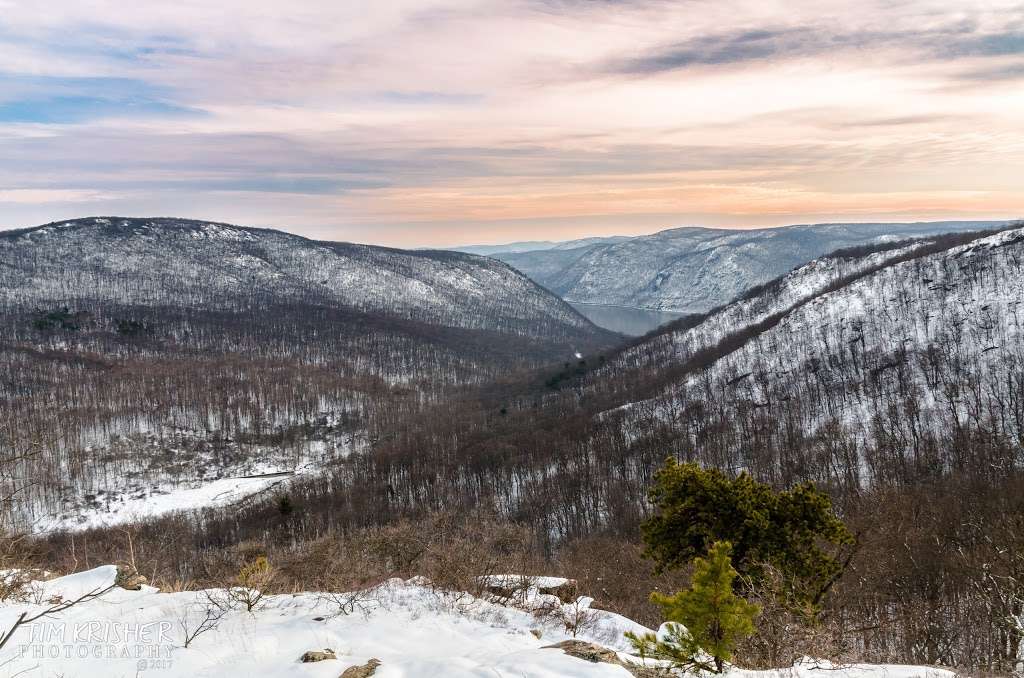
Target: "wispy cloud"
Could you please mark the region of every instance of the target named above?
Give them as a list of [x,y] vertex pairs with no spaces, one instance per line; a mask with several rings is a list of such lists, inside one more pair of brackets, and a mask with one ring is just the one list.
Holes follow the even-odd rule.
[[1024,30],[1010,30],[995,32],[982,32],[971,22],[958,21],[942,27],[919,30],[843,30],[829,25],[761,28],[699,36],[666,46],[656,47],[642,55],[617,59],[611,66],[622,73],[646,74],[703,66],[742,64],[746,62],[814,57],[832,60],[843,57],[849,58],[851,52],[863,57],[867,53],[897,53],[904,62],[965,59],[975,57],[1024,56]]
[[16,227],[89,212],[171,214],[284,227],[321,236],[419,246],[480,238],[481,225],[494,225],[494,239],[584,235],[591,230],[632,232],[688,221],[736,225],[805,221],[828,215],[913,218],[1024,213],[1024,191],[1017,180],[1024,168],[1024,6],[1017,0],[902,0],[796,0],[782,8],[754,0],[391,0],[385,3],[314,0],[286,4],[269,0],[183,0],[172,4],[54,0],[46,13],[19,2],[3,5],[0,54],[0,224]]

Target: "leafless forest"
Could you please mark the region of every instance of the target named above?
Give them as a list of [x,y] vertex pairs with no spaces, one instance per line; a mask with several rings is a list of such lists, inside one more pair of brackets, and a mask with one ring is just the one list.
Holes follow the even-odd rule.
[[[1024,580],[1024,340],[1017,309],[1024,298],[1024,231],[1008,230],[846,250],[752,291],[724,308],[678,321],[632,343],[580,323],[520,281],[498,300],[544,311],[537,317],[486,306],[395,314],[381,312],[379,298],[348,307],[329,296],[302,291],[282,299],[253,284],[223,286],[220,304],[176,295],[134,294],[135,276],[92,261],[93,278],[78,268],[42,296],[17,294],[39,270],[55,271],[52,252],[0,262],[0,286],[5,287],[0,334],[0,404],[3,414],[7,522],[27,527],[46,515],[101,504],[105,493],[132,493],[160,480],[194,480],[247,471],[255,461],[304,459],[317,469],[244,502],[102,529],[49,532],[23,544],[24,557],[57,569],[124,559],[126,543],[146,575],[169,586],[199,585],[233,570],[253,552],[267,553],[289,575],[284,586],[315,587],[323,562],[344,563],[344,575],[356,583],[397,573],[424,574],[458,584],[509,563],[575,576],[599,604],[653,623],[646,592],[672,586],[672,576],[656,578],[638,553],[638,524],[650,511],[644,497],[654,471],[669,456],[751,474],[780,487],[809,479],[828,492],[858,539],[858,547],[815,632],[792,638],[780,613],[744,650],[747,660],[765,665],[813,652],[845,659],[939,664],[998,673],[1010,672],[1020,642]],[[177,289],[183,279],[171,276],[153,290]],[[96,280],[118,288],[99,295]]]

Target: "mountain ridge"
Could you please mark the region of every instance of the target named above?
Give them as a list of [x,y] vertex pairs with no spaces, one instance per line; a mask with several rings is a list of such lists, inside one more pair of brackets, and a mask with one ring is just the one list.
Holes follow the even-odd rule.
[[618,306],[684,313],[700,313],[727,302],[750,287],[765,282],[833,250],[889,239],[903,239],[966,230],[972,231],[1006,225],[1011,221],[947,221],[935,222],[886,223],[882,222],[806,224],[760,229],[718,229],[702,227],[679,227],[611,243],[599,243],[567,249],[549,249],[526,252],[497,252],[490,255],[508,263],[571,303]]
[[[215,305],[227,298],[262,295],[287,299],[305,297],[362,310],[467,329],[491,329],[538,338],[548,332],[567,334],[604,334],[566,303],[502,262],[473,254],[436,250],[413,251],[355,243],[315,240],[279,230],[173,218],[88,217],[0,233],[0,260],[8,260],[8,274],[0,293],[8,302],[49,301],[80,297],[92,289],[109,300],[149,302],[163,294],[180,303],[186,286],[194,296],[188,303]],[[119,295],[106,288],[132,276],[138,289],[121,288]],[[56,257],[48,253],[55,248],[68,250]],[[460,304],[475,310],[460,314]],[[56,279],[67,278],[59,290]]]
[[[633,384],[644,384],[648,395],[605,411],[599,416],[616,418],[625,431],[658,431],[674,440],[673,445],[691,449],[711,448],[729,456],[727,466],[756,469],[761,477],[778,473],[783,459],[748,452],[712,429],[776,428],[768,421],[788,421],[800,430],[803,441],[785,452],[794,459],[812,452],[815,439],[852,440],[860,460],[823,467],[805,460],[799,466],[819,483],[858,482],[861,475],[908,474],[909,479],[928,473],[927,464],[941,464],[951,471],[964,470],[939,441],[974,429],[985,430],[983,417],[1002,417],[1001,429],[1013,437],[1021,433],[1006,412],[1020,407],[1013,374],[1024,352],[1016,309],[1024,300],[1018,273],[1024,246],[1024,224],[992,232],[944,236],[908,243],[853,258],[823,257],[709,314],[676,321],[624,347],[588,380],[591,388],[601,391],[604,377],[634,371]],[[901,463],[898,467],[872,456],[879,446]],[[829,477],[830,469],[843,468],[855,478]],[[1007,441],[1010,458],[1022,453]],[[974,403],[974,391],[987,395]]]

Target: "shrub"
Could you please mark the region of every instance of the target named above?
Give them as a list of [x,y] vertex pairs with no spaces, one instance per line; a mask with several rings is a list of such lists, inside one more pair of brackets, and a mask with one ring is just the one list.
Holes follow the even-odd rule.
[[727,542],[716,542],[711,548],[707,559],[697,558],[694,562],[694,571],[690,588],[669,596],[652,593],[652,600],[662,608],[667,623],[661,636],[626,634],[641,656],[669,661],[673,667],[689,671],[709,671],[721,674],[725,663],[731,659],[738,643],[754,633],[754,621],[761,609],[735,594],[732,586],[738,575],[730,560],[732,546]]
[[659,571],[684,566],[696,557],[705,556],[716,541],[728,541],[732,546],[732,562],[741,576],[736,582],[738,589],[764,582],[767,566],[773,566],[782,576],[784,584],[778,594],[795,606],[815,609],[843,571],[845,564],[838,557],[838,547],[853,545],[855,541],[851,532],[833,512],[830,499],[808,482],[788,490],[779,492],[743,473],[732,479],[716,469],[704,469],[693,463],[680,464],[670,459],[656,475],[650,498],[659,511],[642,525],[647,556],[655,560]]
[[229,589],[228,594],[234,602],[245,607],[247,611],[251,612],[261,605],[267,588],[271,585],[276,576],[276,572],[265,556],[259,556],[252,562],[242,567],[236,578],[237,586]]

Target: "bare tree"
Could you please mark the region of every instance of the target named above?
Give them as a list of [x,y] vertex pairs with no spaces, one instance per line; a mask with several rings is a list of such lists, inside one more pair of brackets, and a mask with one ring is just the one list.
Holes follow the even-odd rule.
[[[22,563],[13,563],[16,551],[27,538],[14,532],[15,515],[13,509],[14,498],[32,484],[19,473],[22,463],[41,454],[41,442],[37,440],[28,446],[28,451],[20,453],[13,428],[10,424],[0,435],[0,525],[0,540],[3,544],[3,550],[0,555],[3,559],[2,565],[22,565]],[[22,611],[8,628],[0,630],[0,650],[4,647],[21,627],[39,620],[55,616],[75,606],[103,596],[117,586],[113,583],[107,586],[95,588],[73,599],[67,599],[57,596],[41,603],[42,609]],[[7,599],[22,599],[31,579],[27,570],[15,567],[11,569],[0,584],[0,597]]]
[[178,625],[182,632],[184,648],[188,648],[194,640],[203,634],[217,629],[223,619],[231,610],[230,605],[225,605],[223,600],[206,591],[205,601],[200,601],[187,606],[182,610],[177,619]]
[[52,599],[42,610],[34,611],[23,611],[9,628],[0,632],[0,650],[6,645],[20,627],[38,620],[54,616],[82,603],[99,598],[116,587],[112,584],[106,587],[99,587],[87,592],[76,598],[64,600],[58,597]]

